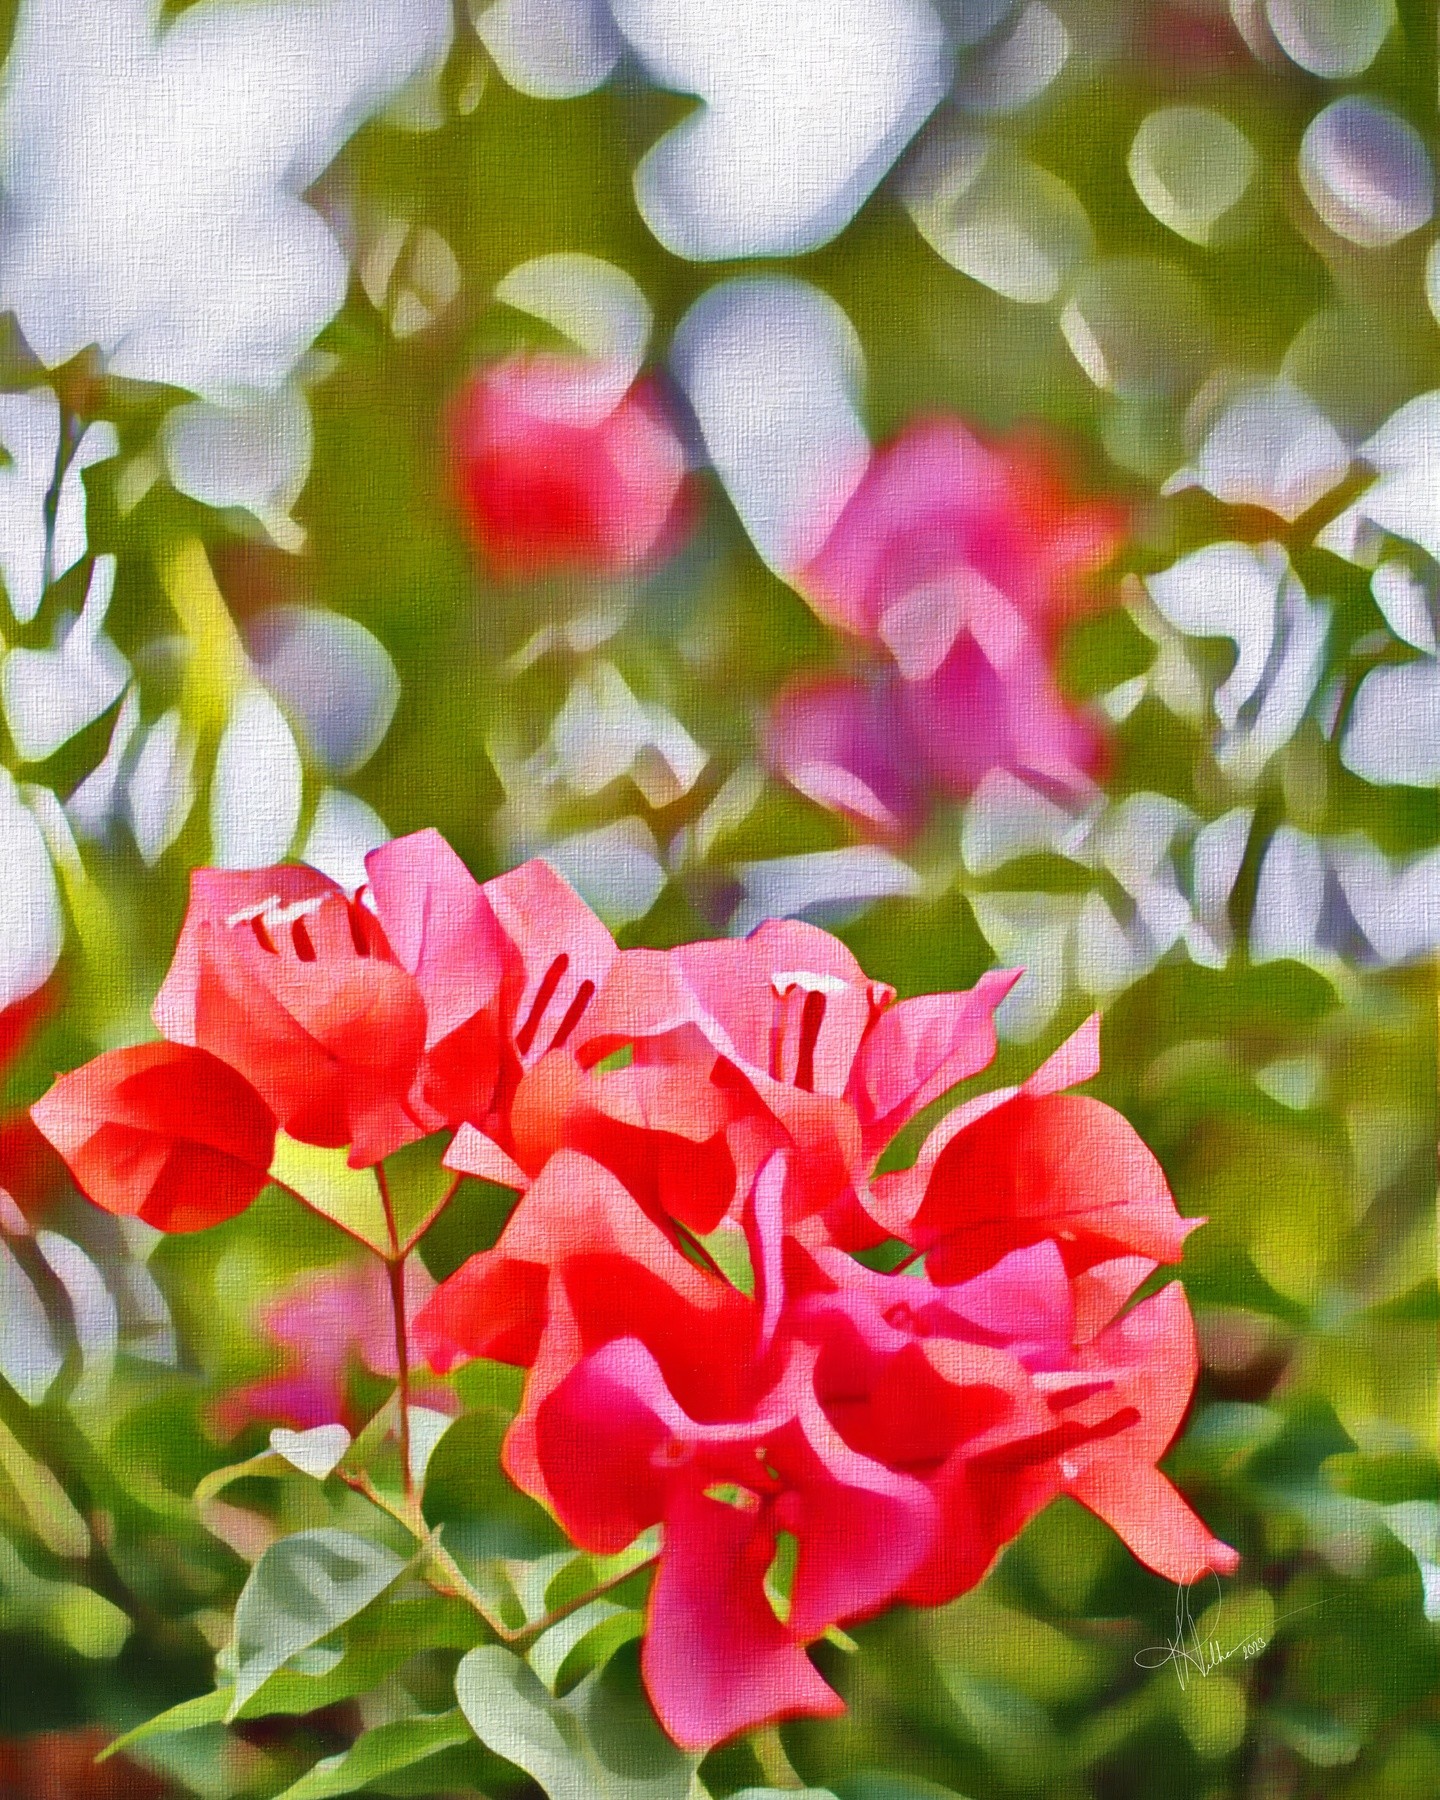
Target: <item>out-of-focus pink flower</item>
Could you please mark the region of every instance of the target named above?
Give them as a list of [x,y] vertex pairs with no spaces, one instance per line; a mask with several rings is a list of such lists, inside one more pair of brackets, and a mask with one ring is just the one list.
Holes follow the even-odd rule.
[[[217,1427],[228,1436],[255,1421],[303,1430],[338,1422],[354,1430],[362,1420],[350,1404],[349,1383],[357,1367],[393,1380],[399,1371],[389,1279],[380,1263],[372,1262],[323,1269],[301,1279],[262,1311],[261,1330],[280,1353],[277,1372],[223,1396],[212,1411]],[[435,1284],[417,1257],[405,1264],[406,1313],[412,1322],[409,1338],[412,1362],[421,1358],[412,1320],[434,1292]],[[448,1391],[422,1383],[412,1389],[413,1400],[439,1410],[454,1410],[455,1401]]]
[[876,456],[817,555],[793,579],[822,619],[865,646],[880,664],[876,677],[800,685],[782,693],[772,716],[767,749],[773,766],[810,798],[890,836],[914,822],[923,790],[967,794],[992,768],[1005,767],[1066,788],[1081,785],[1099,762],[1102,746],[1094,725],[1064,701],[1055,683],[1052,660],[1057,627],[1084,604],[1084,581],[1113,555],[1124,525],[1118,506],[1070,496],[1044,452],[1023,444],[986,445],[953,419],[916,424]]
[[482,372],[462,391],[453,414],[452,443],[455,477],[468,521],[487,562],[499,576],[526,578],[562,569],[613,576],[643,565],[677,546],[686,523],[686,456],[654,380],[642,378],[616,397],[608,368],[579,357],[549,354],[516,357]]
[[868,835],[890,838],[903,836],[923,819],[928,786],[925,766],[916,757],[898,681],[891,672],[883,670],[864,680],[846,676],[803,677],[786,686],[774,702],[766,725],[763,750],[767,762],[795,788],[822,807],[851,819]]
[[[1149,68],[1160,67],[1189,74],[1218,73],[1245,66],[1250,60],[1249,50],[1231,15],[1222,9],[1200,8],[1182,3],[1173,4],[1161,2],[1136,19],[1135,55]],[[1257,29],[1268,34],[1268,27],[1262,24]]]
[[987,446],[956,420],[938,419],[914,425],[874,457],[817,556],[798,574],[799,585],[819,614],[841,629],[888,645],[906,676],[914,679],[937,667],[962,631],[987,632],[1012,609],[1033,629],[1045,631],[1083,604],[1078,583],[1112,556],[1123,529],[1123,515],[1114,504],[1073,499],[1043,451],[1025,442]]

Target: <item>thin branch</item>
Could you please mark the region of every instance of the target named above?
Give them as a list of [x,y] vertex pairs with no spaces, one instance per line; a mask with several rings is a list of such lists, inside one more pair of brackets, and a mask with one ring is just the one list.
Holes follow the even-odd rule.
[[375,1165],[375,1174],[382,1203],[391,1252],[386,1259],[397,1357],[397,1390],[403,1486],[407,1502],[413,1506],[415,1499],[414,1473],[411,1462],[410,1367],[405,1285],[405,1256],[401,1249],[394,1210],[383,1160]]
[[781,1789],[802,1790],[807,1785],[795,1769],[786,1752],[777,1725],[759,1727],[749,1735],[749,1743],[766,1782],[773,1788]]
[[524,1650],[553,1626],[658,1562],[660,1554],[656,1552],[544,1615],[537,1621],[507,1635],[507,1641],[518,1650]]
[[360,1494],[406,1530],[420,1546],[444,1580],[431,1582],[439,1591],[450,1593],[468,1603],[497,1638],[521,1654],[551,1627],[658,1562],[658,1552],[612,1576],[521,1628],[507,1627],[496,1615],[439,1538],[439,1528],[425,1529],[423,1519],[417,1524],[415,1512],[398,1509],[365,1475],[336,1470],[338,1478],[353,1491]]

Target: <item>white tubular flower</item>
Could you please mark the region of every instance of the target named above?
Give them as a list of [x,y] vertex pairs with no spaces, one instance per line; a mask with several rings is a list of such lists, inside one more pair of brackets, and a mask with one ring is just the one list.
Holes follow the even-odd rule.
[[14,617],[23,624],[33,619],[41,606],[47,579],[56,580],[84,556],[87,547],[86,504],[82,470],[115,455],[119,446],[113,426],[102,421],[87,428],[69,461],[58,492],[54,525],[47,548],[46,501],[55,476],[61,436],[61,411],[57,396],[46,387],[0,395],[0,443],[10,459],[0,470],[0,572]]
[[54,971],[63,944],[64,926],[58,886],[43,832],[33,812],[25,804],[9,772],[0,767],[0,864],[5,876],[0,883],[0,1010],[38,990]]
[[858,409],[864,378],[863,352],[855,329],[839,304],[822,291],[792,277],[758,276],[726,281],[707,291],[687,312],[672,340],[671,366],[696,415],[707,452],[758,552],[773,569],[787,577],[817,552],[868,467],[871,445]]
[[57,618],[52,646],[46,650],[12,649],[0,664],[0,700],[17,753],[26,761],[43,761],[105,712],[120,696],[130,679],[130,664],[102,629],[115,582],[116,562],[114,556],[97,557],[83,610],[78,616],[66,611]]
[[758,0],[612,0],[614,18],[656,84],[701,97],[706,105],[663,137],[640,162],[635,178],[637,200],[648,225],[668,250],[692,260],[792,254],[823,245],[847,225],[943,96],[951,78],[952,52],[944,28],[927,0]]
[[163,23],[158,0],[115,0],[80,8],[59,0],[24,0],[6,71],[0,113],[0,184],[6,221],[0,233],[0,309],[12,309],[34,354],[52,368],[97,344],[114,374],[176,386],[223,404],[277,389],[344,300],[347,260],[327,224],[301,199],[359,125],[447,52],[453,18],[448,0],[205,0]]

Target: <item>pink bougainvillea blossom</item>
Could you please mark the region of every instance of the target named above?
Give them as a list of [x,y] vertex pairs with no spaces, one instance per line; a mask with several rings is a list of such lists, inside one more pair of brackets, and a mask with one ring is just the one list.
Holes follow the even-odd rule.
[[995,1054],[994,1010],[1019,975],[991,973],[970,993],[922,996],[897,1002],[893,988],[870,979],[844,944],[820,928],[798,921],[768,921],[745,939],[693,943],[668,952],[632,951],[621,960],[587,1019],[583,1053],[594,1056],[623,1044],[631,1046],[638,1064],[703,1065],[728,1096],[737,1121],[730,1133],[738,1166],[755,1172],[771,1150],[787,1148],[786,1216],[829,1211],[833,1230],[847,1223],[858,1245],[878,1235],[859,1199],[875,1160],[902,1125],[946,1090],[984,1068]]
[[431,1130],[467,1125],[474,1174],[494,1179],[510,1172],[510,1109],[522,1077],[548,1053],[565,1047],[580,1025],[618,953],[608,930],[562,879],[538,859],[480,885],[438,833],[429,830],[390,842],[366,859],[373,907],[424,1002],[424,1050],[415,1070],[414,1103]]
[[106,1053],[63,1077],[30,1109],[36,1126],[66,1161],[79,1187],[94,1203],[113,1213],[136,1217],[167,1232],[210,1227],[246,1208],[266,1184],[275,1141],[276,1121],[262,1098],[229,1065],[202,1049],[160,1042]]
[[[573,1033],[618,952],[606,928],[550,868],[535,861],[481,886],[437,834],[424,831],[370,853],[370,891],[354,897],[314,869],[290,866],[251,871],[197,870],[175,955],[153,1011],[168,1044],[118,1052],[61,1079],[34,1111],[35,1121],[68,1160],[85,1190],[112,1209],[170,1215],[169,1201],[145,1198],[152,1174],[120,1173],[112,1134],[88,1160],[82,1147],[103,1123],[152,1133],[156,1159],[161,1141],[188,1144],[185,1102],[194,1096],[200,1125],[215,1133],[218,1111],[246,1126],[236,1174],[192,1203],[195,1224],[212,1223],[249,1202],[264,1184],[276,1125],[301,1142],[349,1149],[351,1164],[364,1167],[434,1132],[465,1126],[492,1159],[472,1172],[502,1175],[512,1165],[494,1139],[509,1139],[508,1109],[526,1068]],[[261,1161],[247,1163],[262,1119],[269,1134]],[[229,1155],[235,1128],[215,1139],[215,1153]],[[96,1111],[113,1100],[122,1110],[112,1121]],[[147,1116],[131,1118],[143,1086]],[[165,1071],[173,1076],[175,1100],[167,1096]],[[163,1073],[136,1082],[154,1063]]]
[[637,568],[679,545],[687,518],[685,453],[654,380],[642,377],[615,399],[605,370],[578,356],[547,354],[516,357],[480,373],[462,392],[453,411],[452,446],[456,482],[470,527],[490,568],[503,577],[536,577],[559,569],[611,576]]
[[297,866],[248,871],[198,870],[192,878],[190,905],[170,970],[155,1002],[154,1020],[170,1041],[207,1049],[237,1070],[263,1096],[289,1136],[330,1146],[351,1145],[356,1163],[374,1161],[425,1134],[423,1126],[407,1111],[406,1100],[423,1044],[426,1014],[414,982],[397,963],[375,914],[317,871]]
[[793,579],[820,616],[864,650],[875,665],[872,675],[803,682],[782,692],[772,713],[766,743],[772,765],[814,800],[885,836],[913,825],[921,807],[916,790],[966,794],[993,768],[1005,768],[1063,788],[1081,788],[1098,766],[1103,748],[1095,724],[1061,696],[1052,669],[1058,627],[1085,603],[1085,580],[1108,561],[1120,541],[1124,515],[1112,504],[1073,498],[1045,452],[1023,443],[985,444],[954,419],[915,424],[875,457],[817,555]]
[[[850,1449],[816,1400],[813,1352],[797,1341],[776,1387],[742,1420],[698,1421],[676,1402],[652,1354],[636,1339],[622,1337],[588,1356],[539,1408],[536,1445],[559,1518],[578,1543],[597,1552],[622,1550],[644,1527],[663,1522],[666,1543],[650,1598],[642,1668],[653,1704],[673,1739],[697,1750],[766,1719],[841,1711],[842,1703],[804,1654],[804,1646],[836,1622],[874,1612],[891,1597],[933,1541],[935,1504],[924,1483]],[[783,1620],[764,1587],[781,1529],[794,1535],[798,1555]]]

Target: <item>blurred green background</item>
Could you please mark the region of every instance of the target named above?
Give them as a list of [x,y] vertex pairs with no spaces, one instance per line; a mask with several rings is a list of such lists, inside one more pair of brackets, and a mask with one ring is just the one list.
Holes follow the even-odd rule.
[[[892,856],[913,878],[903,895],[823,894],[814,910],[903,995],[968,984],[995,961],[1028,961],[1043,937],[1058,972],[983,1084],[1024,1073],[1104,1000],[1104,1070],[1092,1090],[1124,1111],[1163,1161],[1183,1213],[1205,1217],[1180,1270],[1199,1324],[1205,1366],[1187,1428],[1166,1466],[1244,1562],[1239,1578],[1190,1598],[1202,1639],[1264,1646],[1188,1680],[1136,1657],[1174,1636],[1177,1596],[1078,1506],[1058,1502],[1031,1525],[977,1592],[930,1614],[897,1609],[816,1654],[850,1712],[783,1732],[801,1775],[845,1800],[1042,1795],[1060,1800],[1421,1800],[1440,1791],[1440,1464],[1436,1464],[1436,976],[1427,854],[1440,842],[1436,781],[1373,779],[1341,760],[1345,710],[1370,672],[1417,660],[1373,596],[1368,569],[1315,544],[1325,520],[1366,490],[1364,459],[1296,520],[1165,480],[1198,451],[1226,381],[1290,377],[1354,447],[1440,377],[1440,331],[1426,298],[1427,229],[1364,248],[1316,218],[1295,171],[1302,134],[1337,94],[1363,92],[1436,144],[1436,15],[1422,0],[1399,0],[1374,56],[1351,75],[1320,75],[1274,48],[1263,6],[1058,4],[1070,51],[1055,79],[1011,111],[960,120],[1067,185],[1093,241],[1050,298],[1017,301],[970,273],[987,230],[1046,233],[1048,216],[1000,193],[1000,225],[913,196],[957,109],[948,101],[850,226],[818,250],[745,265],[797,275],[841,302],[865,348],[865,419],[875,440],[938,412],[987,430],[1038,426],[1062,452],[1077,490],[1123,500],[1131,524],[1098,606],[1065,636],[1059,680],[1077,705],[1150,675],[1166,653],[1140,579],[1217,540],[1282,543],[1305,590],[1332,608],[1323,669],[1291,734],[1243,781],[1221,763],[1213,695],[1234,658],[1223,631],[1185,642],[1201,700],[1187,716],[1154,681],[1113,724],[1102,807],[1159,794],[1204,823],[1249,808],[1243,862],[1219,908],[1233,941],[1205,968],[1175,939],[1101,980],[1020,917],[1095,891],[1128,931],[1146,895],[1117,859],[1042,843],[988,863],[966,851],[967,802],[945,797]],[[362,268],[379,235],[406,246],[373,294],[357,277],[306,368],[314,451],[294,512],[306,543],[287,553],[247,515],[180,494],[156,461],[156,431],[176,394],[104,377],[83,357],[52,378],[78,416],[114,421],[121,453],[87,474],[90,550],[119,558],[108,632],[133,660],[147,720],[184,688],[162,645],[176,633],[174,554],[199,538],[233,619],[296,604],[359,620],[393,659],[401,696],[384,742],[346,784],[396,833],[435,825],[483,877],[578,833],[637,819],[653,847],[659,892],[637,914],[611,909],[623,943],[663,945],[727,930],[757,862],[857,846],[860,834],[764,768],[758,745],[770,700],[794,674],[852,667],[856,657],[758,557],[717,479],[699,471],[696,531],[676,556],[634,576],[494,580],[465,530],[447,450],[448,407],[476,368],[560,339],[492,295],[508,270],[548,252],[587,252],[628,272],[654,309],[653,365],[691,302],[727,272],[665,251],[634,204],[635,160],[690,104],[628,72],[573,100],[534,99],[508,85],[463,17],[428,131],[365,125],[316,191]],[[244,1502],[295,1530],[312,1520],[279,1484],[238,1486],[202,1521],[187,1498],[205,1473],[263,1448],[269,1419],[233,1400],[278,1367],[264,1308],[346,1257],[345,1239],[273,1195],[216,1230],[154,1243],[87,1208],[37,1152],[21,1116],[59,1070],[141,1034],[183,912],[187,873],[212,852],[203,801],[150,865],[123,833],[83,847],[65,886],[68,947],[5,1077],[0,1179],[24,1216],[5,1239],[0,1398],[0,1795],[273,1795],[374,1720],[350,1691],[297,1712],[148,1740],[129,1763],[90,1764],[101,1742],[209,1686],[245,1571]],[[651,807],[626,778],[593,792],[534,773],[553,720],[578,678],[601,656],[702,746],[704,771],[680,797]],[[1208,242],[1191,242],[1148,207],[1126,165],[1143,120],[1176,104],[1207,107],[1241,127],[1256,157],[1247,191]],[[1283,830],[1325,849],[1361,833],[1393,885],[1374,904],[1417,922],[1401,950],[1383,947],[1329,861],[1303,865],[1336,903],[1301,941],[1253,940],[1266,860]],[[550,1549],[546,1524],[479,1455],[452,1453],[435,1507],[511,1555]],[[526,1778],[474,1746],[442,1751],[370,1791],[521,1799]],[[435,1618],[418,1656],[374,1626],[382,1691],[437,1705],[466,1638]],[[20,780],[68,798],[112,741],[109,711],[40,762],[2,753]],[[499,1230],[498,1195],[475,1188],[421,1248],[438,1277]],[[78,607],[88,571],[78,564],[6,643],[47,644],[56,607]],[[703,1775],[718,1796],[761,1779],[748,1749],[714,1752]],[[224,719],[187,690],[202,796]],[[357,1418],[388,1391],[356,1354],[342,1373]],[[460,1382],[493,1425],[515,1395],[472,1369]],[[1187,893],[1187,848],[1161,833],[1142,851]],[[47,1334],[54,1379],[27,1395],[25,1332]],[[1076,358],[1076,316],[1111,350],[1106,383]],[[1316,2],[1321,28],[1364,33],[1366,8]],[[15,335],[0,374],[8,390],[32,385],[36,367]],[[407,280],[430,295],[421,328],[395,311]],[[1397,552],[1433,595],[1434,567],[1418,538]],[[218,641],[180,610],[200,668]],[[327,774],[307,765],[303,833]]]

